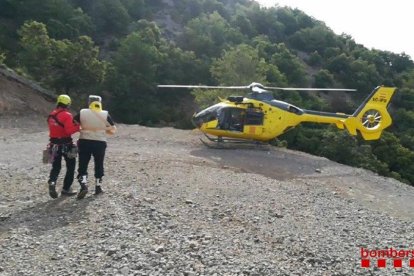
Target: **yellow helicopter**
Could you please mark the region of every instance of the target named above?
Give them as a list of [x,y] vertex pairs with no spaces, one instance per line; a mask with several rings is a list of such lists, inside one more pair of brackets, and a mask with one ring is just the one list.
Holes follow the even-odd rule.
[[370,140],[379,139],[383,130],[391,125],[392,119],[387,110],[388,105],[396,89],[395,87],[377,86],[356,110],[352,115],[302,109],[287,102],[276,100],[269,90],[283,90],[308,91],[312,90],[323,91],[355,91],[355,89],[306,88],[267,87],[254,82],[246,86],[214,86],[192,85],[158,85],[159,88],[218,89],[249,89],[250,93],[246,96],[231,96],[193,115],[192,120],[196,127],[202,131],[210,141],[221,143],[230,142],[234,143],[247,142],[268,142],[281,135],[303,122],[334,124],[340,129],[346,129],[351,135],[355,135],[359,132],[364,140]]

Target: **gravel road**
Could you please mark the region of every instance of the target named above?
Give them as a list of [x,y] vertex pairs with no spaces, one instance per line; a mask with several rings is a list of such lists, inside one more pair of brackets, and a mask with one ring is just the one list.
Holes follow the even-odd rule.
[[222,150],[208,149],[199,142],[200,133],[193,131],[120,125],[118,134],[109,139],[106,163],[106,174],[103,187],[106,192],[100,196],[89,194],[82,200],[64,197],[53,200],[49,197],[46,183],[50,166],[41,163],[41,152],[47,141],[47,133],[43,127],[32,123],[29,128],[13,128],[13,122],[7,121],[0,130],[0,275],[394,275],[414,275],[414,268],[407,267],[409,258],[403,258],[403,267],[395,269],[388,258],[386,268],[376,268],[376,258],[371,259],[371,268],[361,268],[360,248],[414,250],[414,203],[413,188],[395,180],[381,177],[365,170],[343,166],[323,158],[279,148]]

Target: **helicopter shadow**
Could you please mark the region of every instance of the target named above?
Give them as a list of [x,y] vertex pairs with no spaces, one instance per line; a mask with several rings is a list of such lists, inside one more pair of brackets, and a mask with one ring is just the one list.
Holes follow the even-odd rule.
[[320,168],[329,165],[328,159],[313,156],[303,153],[299,153],[282,148],[271,147],[267,150],[243,149],[236,148],[228,150],[207,148],[194,150],[190,153],[194,156],[205,158],[214,162],[220,167],[232,169],[237,172],[253,173],[260,174],[267,177],[278,180],[283,180],[314,175]]
[[46,232],[58,228],[65,227],[70,224],[74,224],[80,221],[87,219],[88,215],[86,211],[87,206],[96,199],[93,197],[87,197],[81,200],[78,200],[73,197],[60,197],[53,200],[49,200],[45,202],[40,202],[11,213],[0,222],[0,233],[4,233],[16,229],[27,229],[34,236],[41,236]]

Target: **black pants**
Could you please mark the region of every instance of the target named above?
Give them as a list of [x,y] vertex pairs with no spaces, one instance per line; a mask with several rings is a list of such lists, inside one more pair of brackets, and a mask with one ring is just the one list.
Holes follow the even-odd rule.
[[106,148],[106,142],[93,140],[80,139],[78,142],[79,158],[78,175],[78,179],[84,175],[88,175],[87,171],[89,162],[92,155],[94,159],[94,174],[95,178],[99,179],[104,176],[104,160]]
[[56,182],[62,167],[62,157],[64,158],[66,165],[66,173],[65,175],[63,189],[68,190],[69,190],[73,182],[74,178],[75,169],[76,163],[76,158],[68,158],[67,153],[67,152],[70,148],[70,145],[56,145],[57,147],[54,157],[51,172],[50,170],[49,182]]

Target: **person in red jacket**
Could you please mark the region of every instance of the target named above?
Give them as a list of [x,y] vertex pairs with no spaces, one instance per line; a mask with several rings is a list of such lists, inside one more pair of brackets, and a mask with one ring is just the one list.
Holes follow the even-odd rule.
[[72,182],[73,184],[76,162],[76,147],[73,143],[71,135],[79,131],[80,127],[79,124],[74,123],[73,117],[68,108],[71,103],[71,98],[67,95],[58,95],[56,107],[49,115],[47,120],[49,129],[49,134],[50,140],[49,147],[52,152],[52,159],[53,157],[52,166],[48,182],[49,186],[49,195],[53,198],[57,198],[58,194],[56,191],[56,183],[61,169],[62,157],[64,158],[67,168],[62,190],[61,195],[71,196],[77,194],[71,190]]

